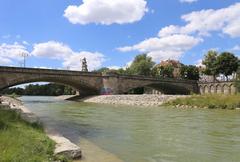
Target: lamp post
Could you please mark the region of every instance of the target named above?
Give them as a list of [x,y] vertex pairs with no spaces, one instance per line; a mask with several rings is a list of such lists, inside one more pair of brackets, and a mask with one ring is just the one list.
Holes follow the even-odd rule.
[[26,65],[26,58],[28,57],[28,53],[24,52],[22,52],[21,55],[23,58],[23,66],[25,69]]

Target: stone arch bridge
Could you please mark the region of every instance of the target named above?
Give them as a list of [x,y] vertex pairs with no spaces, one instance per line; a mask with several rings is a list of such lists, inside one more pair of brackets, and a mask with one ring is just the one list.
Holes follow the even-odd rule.
[[37,82],[52,82],[66,85],[70,86],[74,88],[80,92],[81,96],[95,95],[102,94],[123,94],[128,92],[129,90],[140,87],[146,87],[158,90],[165,94],[188,94],[192,92],[197,93],[199,92],[199,90],[197,81],[182,80],[162,78],[155,78],[140,76],[125,75],[107,74],[98,73],[90,72],[84,72],[63,70],[43,69],[32,68],[28,68],[6,67],[0,66],[0,90],[10,87],[26,83]]

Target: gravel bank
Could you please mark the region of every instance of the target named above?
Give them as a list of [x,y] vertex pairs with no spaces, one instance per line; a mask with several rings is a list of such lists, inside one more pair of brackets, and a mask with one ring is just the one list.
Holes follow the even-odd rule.
[[112,104],[128,105],[135,106],[159,106],[168,101],[173,100],[177,98],[185,97],[187,96],[181,95],[153,95],[145,94],[143,95],[104,95],[91,97],[80,100],[80,101],[92,103]]

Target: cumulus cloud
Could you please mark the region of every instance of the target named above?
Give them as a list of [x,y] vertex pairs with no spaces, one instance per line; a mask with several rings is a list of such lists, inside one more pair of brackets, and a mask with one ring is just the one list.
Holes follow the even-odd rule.
[[0,65],[7,65],[11,63],[13,62],[10,60],[10,59],[2,57],[1,55],[0,58]]
[[197,2],[199,0],[180,0],[181,3],[190,3]]
[[160,30],[159,35],[160,36],[165,36],[179,33],[184,34],[197,34],[203,36],[209,36],[210,32],[219,31],[232,37],[239,37],[240,35],[240,3],[236,3],[236,4],[229,6],[230,7],[214,10],[212,9],[197,11],[184,15],[181,17],[187,24],[184,26],[177,26],[171,25],[164,28]]
[[70,47],[62,43],[54,41],[49,41],[42,43],[34,44],[33,49],[34,50],[30,53],[34,56],[43,57],[47,57],[53,59],[57,59],[61,60],[66,58],[73,54],[73,52]]
[[121,68],[120,66],[109,66],[108,68],[113,70],[117,70]]
[[233,51],[240,51],[240,45],[236,45],[230,50]]
[[81,70],[81,59],[86,58],[88,63],[89,69],[90,71],[100,67],[105,60],[105,56],[102,54],[98,52],[93,52],[95,53],[85,51],[81,51],[81,52],[74,51],[67,45],[63,43],[54,41],[50,41],[42,43],[34,44],[33,51],[30,53],[34,56],[38,57],[42,57],[59,60],[62,60],[64,68],[70,69],[73,70]]
[[198,38],[194,38],[193,36],[176,34],[177,35],[173,35],[159,38],[160,37],[155,37],[147,39],[135,45],[131,46],[121,47],[117,49],[123,52],[133,51],[136,50],[143,53],[148,53],[148,55],[152,57],[154,61],[159,62],[160,60],[173,59],[179,59],[184,53],[203,41],[202,39]]
[[100,67],[105,60],[105,56],[102,54],[97,52],[93,53],[85,51],[83,51],[81,52],[75,53],[73,54],[69,57],[64,60],[63,65],[64,67],[68,67],[73,70],[81,70],[82,65],[81,64],[81,59],[86,58],[88,67],[88,70],[93,71],[91,70],[95,70]]
[[0,64],[5,65],[12,63],[14,61],[18,61],[22,59],[22,55],[23,53],[25,54],[29,54],[29,53],[26,48],[22,45],[18,43],[10,44],[2,43],[4,44],[0,44]]
[[113,1],[107,0],[83,0],[82,4],[78,6],[74,5],[68,6],[64,12],[64,17],[66,17],[71,23],[76,24],[81,24],[83,25],[91,23],[101,24],[105,25],[109,25],[114,23],[119,24],[132,23],[141,20],[142,18],[148,10],[147,8],[147,4],[146,0],[111,0]]

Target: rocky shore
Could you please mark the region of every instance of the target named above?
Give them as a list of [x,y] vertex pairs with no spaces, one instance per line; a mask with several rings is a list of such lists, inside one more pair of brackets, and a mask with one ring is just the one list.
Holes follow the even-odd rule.
[[[45,131],[48,137],[53,140],[56,144],[54,153],[56,154],[54,155],[63,155],[67,157],[72,159],[76,159],[81,158],[82,155],[80,147],[74,144],[64,137],[59,134],[49,132],[46,128]],[[4,108],[13,110],[19,113],[21,117],[21,118],[30,123],[36,123],[41,124],[41,123],[37,116],[27,109],[20,100],[5,96],[1,96],[0,99],[0,104],[3,105]]]
[[187,97],[183,95],[155,95],[145,94],[143,95],[107,95],[95,96],[87,98],[81,99],[80,101],[91,103],[112,104],[119,105],[143,106],[160,106],[164,103],[175,99],[180,98]]

